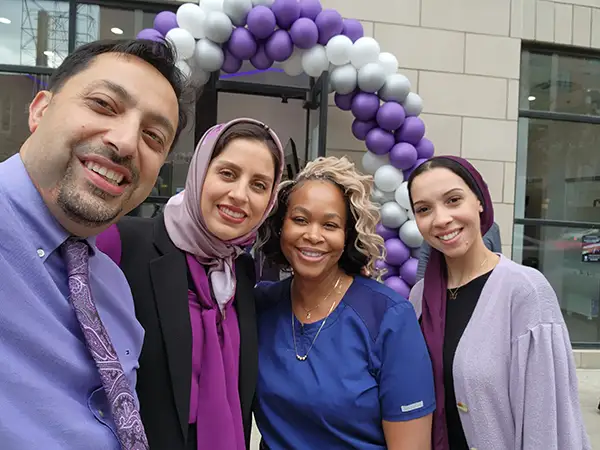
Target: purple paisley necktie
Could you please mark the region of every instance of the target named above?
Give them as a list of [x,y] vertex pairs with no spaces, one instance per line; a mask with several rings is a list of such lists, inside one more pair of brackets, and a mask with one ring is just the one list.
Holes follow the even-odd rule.
[[69,298],[86,340],[87,347],[95,362],[108,400],[122,450],[145,450],[149,448],[145,432],[137,406],[121,364],[96,308],[89,284],[89,274],[88,267],[90,247],[86,241],[75,238],[69,238],[61,247],[68,268]]

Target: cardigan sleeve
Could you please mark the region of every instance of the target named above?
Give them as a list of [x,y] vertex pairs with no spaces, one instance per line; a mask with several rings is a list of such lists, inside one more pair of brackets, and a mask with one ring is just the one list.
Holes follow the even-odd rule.
[[510,370],[510,393],[513,416],[515,424],[515,450],[541,449],[548,450],[579,449],[592,449],[583,423],[578,394],[578,381],[568,333],[564,323],[541,323],[514,340],[512,346],[512,358]]

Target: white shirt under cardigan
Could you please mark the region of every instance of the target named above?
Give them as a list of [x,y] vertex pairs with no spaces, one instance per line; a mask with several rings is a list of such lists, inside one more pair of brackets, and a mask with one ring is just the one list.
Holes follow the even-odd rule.
[[[589,450],[591,445],[583,423],[578,395],[578,382],[569,335],[554,291],[543,275],[535,269],[522,266],[502,256],[500,261],[484,286],[476,307],[457,348],[453,365],[454,385],[457,402],[462,404],[459,413],[469,448],[477,450]],[[413,287],[410,298],[419,318],[422,310],[423,279]]]

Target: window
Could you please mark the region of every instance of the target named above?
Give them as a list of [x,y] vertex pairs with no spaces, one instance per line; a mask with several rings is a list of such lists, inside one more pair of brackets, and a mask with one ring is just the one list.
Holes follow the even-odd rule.
[[524,50],[522,55],[519,122],[513,259],[538,269],[544,274],[556,291],[574,345],[600,345],[600,150],[600,58],[584,55],[567,55],[558,51],[538,50]]

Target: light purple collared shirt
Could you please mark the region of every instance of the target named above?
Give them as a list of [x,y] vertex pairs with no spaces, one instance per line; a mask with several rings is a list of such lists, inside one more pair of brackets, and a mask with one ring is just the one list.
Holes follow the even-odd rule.
[[[68,298],[68,280],[66,266],[59,248],[69,235],[50,213],[27,173],[19,154],[0,164],[0,447],[4,450],[77,450],[81,449],[116,450],[120,448],[96,366],[87,349],[84,338]],[[133,389],[136,381],[136,371],[143,341],[143,329],[136,319],[131,292],[124,275],[108,256],[99,251],[93,251],[90,260],[90,282],[95,303]],[[96,249],[94,239],[88,239],[92,249]]]

